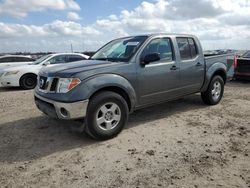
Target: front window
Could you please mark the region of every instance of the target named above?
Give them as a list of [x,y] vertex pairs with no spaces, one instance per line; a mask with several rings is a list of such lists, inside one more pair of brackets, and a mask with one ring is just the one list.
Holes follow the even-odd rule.
[[50,62],[50,64],[59,64],[67,62],[66,61],[66,55],[60,55],[56,56],[52,58],[49,60],[47,61]]
[[112,41],[99,50],[98,52],[93,55],[91,59],[96,60],[100,60],[117,61],[128,62],[147,38],[147,36],[139,36],[135,37],[130,37],[119,39]]
[[52,56],[50,53],[49,55],[47,55],[43,56],[32,63],[30,64],[32,65],[36,65],[41,63]]
[[160,61],[166,61],[164,62],[172,61],[173,59],[173,53],[171,41],[169,38],[156,38],[158,39],[153,39],[145,48],[142,53],[141,59],[144,59],[145,56],[150,54],[157,53],[160,55]]

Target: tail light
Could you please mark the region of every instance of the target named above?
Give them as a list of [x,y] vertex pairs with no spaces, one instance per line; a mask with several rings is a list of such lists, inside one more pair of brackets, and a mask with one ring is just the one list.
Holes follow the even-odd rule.
[[237,66],[237,56],[235,54],[234,59],[233,65],[235,69]]

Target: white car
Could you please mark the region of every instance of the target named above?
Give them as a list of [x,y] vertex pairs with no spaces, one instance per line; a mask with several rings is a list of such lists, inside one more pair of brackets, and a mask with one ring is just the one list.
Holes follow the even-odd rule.
[[67,63],[84,60],[89,58],[89,56],[77,53],[62,53],[58,54],[52,54],[44,56],[34,62],[29,64],[12,67],[10,67],[0,70],[0,83],[2,87],[19,87],[19,86],[24,89],[31,89],[35,88],[37,81],[37,75],[41,68],[45,66],[49,66],[48,67],[57,65],[63,63]]
[[22,65],[28,64],[36,60],[34,60],[34,59],[29,56],[17,55],[3,55],[5,56],[0,56],[0,70],[9,66],[13,66]]

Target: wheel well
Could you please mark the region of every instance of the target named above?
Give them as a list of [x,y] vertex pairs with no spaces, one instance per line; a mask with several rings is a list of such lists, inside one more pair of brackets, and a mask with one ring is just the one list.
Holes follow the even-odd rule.
[[222,77],[224,82],[225,84],[227,80],[227,76],[226,73],[222,70],[218,70],[213,74],[212,78],[217,75]]
[[111,91],[120,95],[124,98],[127,103],[129,110],[130,112],[131,108],[131,101],[129,96],[125,90],[119,87],[115,86],[111,86],[109,87],[105,87],[100,89],[91,95],[90,99],[95,95],[98,93],[105,91]]
[[33,73],[24,73],[26,74],[22,75],[19,81],[19,83],[20,83],[23,77],[28,75],[32,75],[37,77],[37,75]]

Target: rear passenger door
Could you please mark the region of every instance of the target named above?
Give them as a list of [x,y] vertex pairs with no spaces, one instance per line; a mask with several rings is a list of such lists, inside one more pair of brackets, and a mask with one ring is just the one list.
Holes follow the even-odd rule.
[[198,49],[198,45],[193,38],[183,37],[178,37],[176,38],[179,50],[180,74],[181,88],[183,92],[183,94],[188,93],[186,94],[191,93],[199,91],[203,84],[204,78],[204,74],[205,64],[203,56],[199,54],[201,54]]

